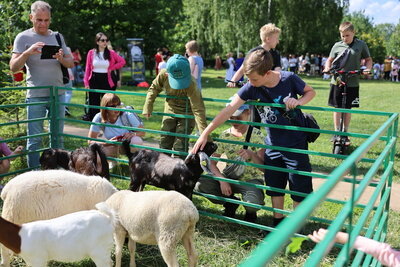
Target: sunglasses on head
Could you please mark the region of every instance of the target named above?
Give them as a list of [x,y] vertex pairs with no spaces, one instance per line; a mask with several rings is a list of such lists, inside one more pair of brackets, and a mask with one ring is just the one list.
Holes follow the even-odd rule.
[[97,41],[104,42],[108,42],[108,39],[100,39]]

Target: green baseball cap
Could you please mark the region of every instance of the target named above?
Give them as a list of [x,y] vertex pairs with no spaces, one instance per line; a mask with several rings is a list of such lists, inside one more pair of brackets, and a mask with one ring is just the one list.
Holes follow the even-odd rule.
[[191,74],[189,62],[187,58],[183,56],[178,54],[175,54],[171,57],[170,57],[167,63],[167,70],[169,83],[172,89],[184,89],[189,87],[191,80]]

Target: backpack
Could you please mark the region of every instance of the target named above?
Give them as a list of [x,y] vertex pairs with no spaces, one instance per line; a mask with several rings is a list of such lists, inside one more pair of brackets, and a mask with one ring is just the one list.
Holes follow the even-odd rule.
[[[138,125],[143,125],[143,121],[142,120],[136,113],[132,112],[122,112],[122,114],[120,115],[123,126],[134,127],[133,124],[132,126],[128,117],[128,113],[132,113],[135,118],[141,123]],[[101,131],[104,133],[106,125],[99,125]],[[126,106],[125,105],[124,109],[131,110],[135,109],[131,106]]]

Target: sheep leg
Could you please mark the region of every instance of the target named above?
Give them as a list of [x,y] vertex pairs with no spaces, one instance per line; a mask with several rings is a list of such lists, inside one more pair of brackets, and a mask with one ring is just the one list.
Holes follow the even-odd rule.
[[170,243],[166,244],[163,242],[159,242],[159,248],[162,256],[164,260],[168,267],[179,267],[176,251],[176,242],[172,247]]
[[119,227],[117,226],[115,230],[114,236],[115,246],[115,258],[116,264],[115,262],[115,267],[121,267],[121,262],[123,245],[125,240],[126,235],[126,231],[120,226]]
[[0,244],[1,260],[0,266],[5,267],[9,267],[10,265],[10,259],[12,255],[11,251],[5,247],[1,244]]
[[136,267],[135,258],[136,243],[133,239],[129,237],[128,246],[128,247],[130,254],[130,267]]
[[183,245],[184,246],[187,253],[189,267],[194,267],[197,265],[198,255],[195,249],[193,235],[194,237],[194,226],[192,227],[190,227],[184,235],[182,239]]

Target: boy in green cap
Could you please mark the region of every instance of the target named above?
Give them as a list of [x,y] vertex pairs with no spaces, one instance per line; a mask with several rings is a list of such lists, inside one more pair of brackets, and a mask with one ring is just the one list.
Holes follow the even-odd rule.
[[[190,105],[187,107],[185,99],[166,98],[164,108],[164,113],[180,114],[185,115],[193,115],[195,119],[178,118],[170,116],[164,116],[162,120],[162,125],[161,130],[164,131],[183,134],[191,134],[196,122],[198,129],[202,132],[207,126],[205,108],[201,93],[197,88],[196,81],[191,75],[189,60],[182,55],[176,54],[167,61],[167,69],[162,69],[153,82],[148,90],[145,103],[143,107],[143,115],[149,119],[153,111],[154,102],[157,96],[164,90],[166,95],[178,97],[188,97]],[[180,137],[165,135],[161,135],[160,148],[178,151],[188,152],[188,138]]]

